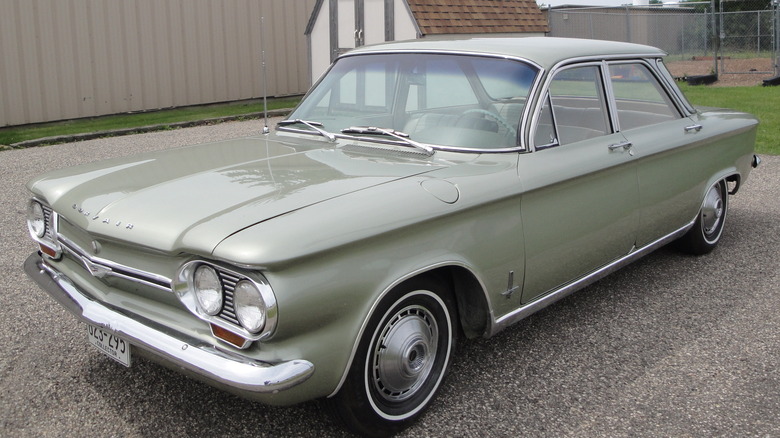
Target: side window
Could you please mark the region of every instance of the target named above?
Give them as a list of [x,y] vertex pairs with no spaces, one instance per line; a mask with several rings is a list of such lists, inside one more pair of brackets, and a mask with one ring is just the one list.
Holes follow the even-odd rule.
[[604,135],[610,132],[606,110],[605,99],[599,66],[592,65],[566,69],[556,74],[551,83],[549,93],[549,101],[545,104],[552,106],[552,117],[546,117],[543,112],[536,130],[535,140],[537,146],[550,145],[551,134],[554,140],[554,131],[544,126],[552,118],[555,123],[558,143],[563,145]]
[[549,93],[547,93],[544,104],[538,120],[536,130],[534,136],[534,143],[537,148],[549,147],[557,145],[558,141],[555,129]]
[[621,130],[631,129],[655,124],[681,117],[671,100],[655,76],[651,73],[646,65],[639,63],[622,63],[609,65],[610,77],[615,98],[618,122]]

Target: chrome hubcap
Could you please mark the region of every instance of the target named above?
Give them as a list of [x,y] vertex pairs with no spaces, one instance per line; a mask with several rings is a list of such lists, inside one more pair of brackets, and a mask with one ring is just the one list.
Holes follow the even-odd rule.
[[382,329],[372,355],[372,374],[374,387],[385,400],[397,402],[405,400],[414,395],[425,382],[432,370],[437,351],[438,328],[433,316],[426,308],[419,306],[409,306],[397,312]]
[[706,196],[705,199],[701,214],[701,221],[704,232],[707,236],[716,232],[721,222],[724,211],[724,203],[719,184],[714,185],[716,186],[711,187]]

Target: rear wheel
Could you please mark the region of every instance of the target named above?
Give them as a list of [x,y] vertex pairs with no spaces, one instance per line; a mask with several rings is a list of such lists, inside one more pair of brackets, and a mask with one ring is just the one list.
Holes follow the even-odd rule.
[[339,393],[327,402],[334,416],[352,431],[365,436],[384,436],[396,433],[409,426],[427,407],[435,395],[446,373],[454,346],[454,309],[451,298],[441,286],[430,279],[416,279],[399,287],[383,299],[369,320],[347,378]]
[[707,192],[701,208],[692,229],[687,232],[679,241],[679,245],[682,250],[691,254],[700,255],[708,253],[716,247],[721,237],[727,214],[728,206],[728,189],[725,181],[721,180],[714,184]]

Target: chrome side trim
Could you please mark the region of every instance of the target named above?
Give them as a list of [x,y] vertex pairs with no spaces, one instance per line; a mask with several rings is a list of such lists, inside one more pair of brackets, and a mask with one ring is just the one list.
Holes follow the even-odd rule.
[[172,330],[140,316],[93,300],[69,279],[40,257],[37,253],[33,253],[24,263],[24,270],[41,288],[82,321],[99,326],[128,340],[134,348],[144,350],[163,362],[188,371],[208,382],[217,386],[223,385],[236,391],[250,394],[269,394],[291,388],[304,382],[314,374],[314,364],[305,360],[294,360],[276,363],[258,361],[214,346]]
[[547,294],[542,297],[523,306],[495,320],[491,327],[488,337],[492,336],[511,325],[552,304],[612,273],[638,259],[684,235],[695,224],[695,219],[683,227],[653,242],[622,257],[583,277]]

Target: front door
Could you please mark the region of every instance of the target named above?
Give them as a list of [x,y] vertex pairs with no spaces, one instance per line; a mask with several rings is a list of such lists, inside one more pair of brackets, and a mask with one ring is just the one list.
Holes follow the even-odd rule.
[[549,92],[535,131],[534,141],[537,151],[519,156],[518,172],[524,184],[521,205],[526,261],[523,303],[529,302],[573,281],[629,253],[634,248],[638,221],[638,194],[637,169],[631,149],[624,136],[615,130],[608,117],[601,65],[593,63],[566,69],[556,74],[549,88]]

